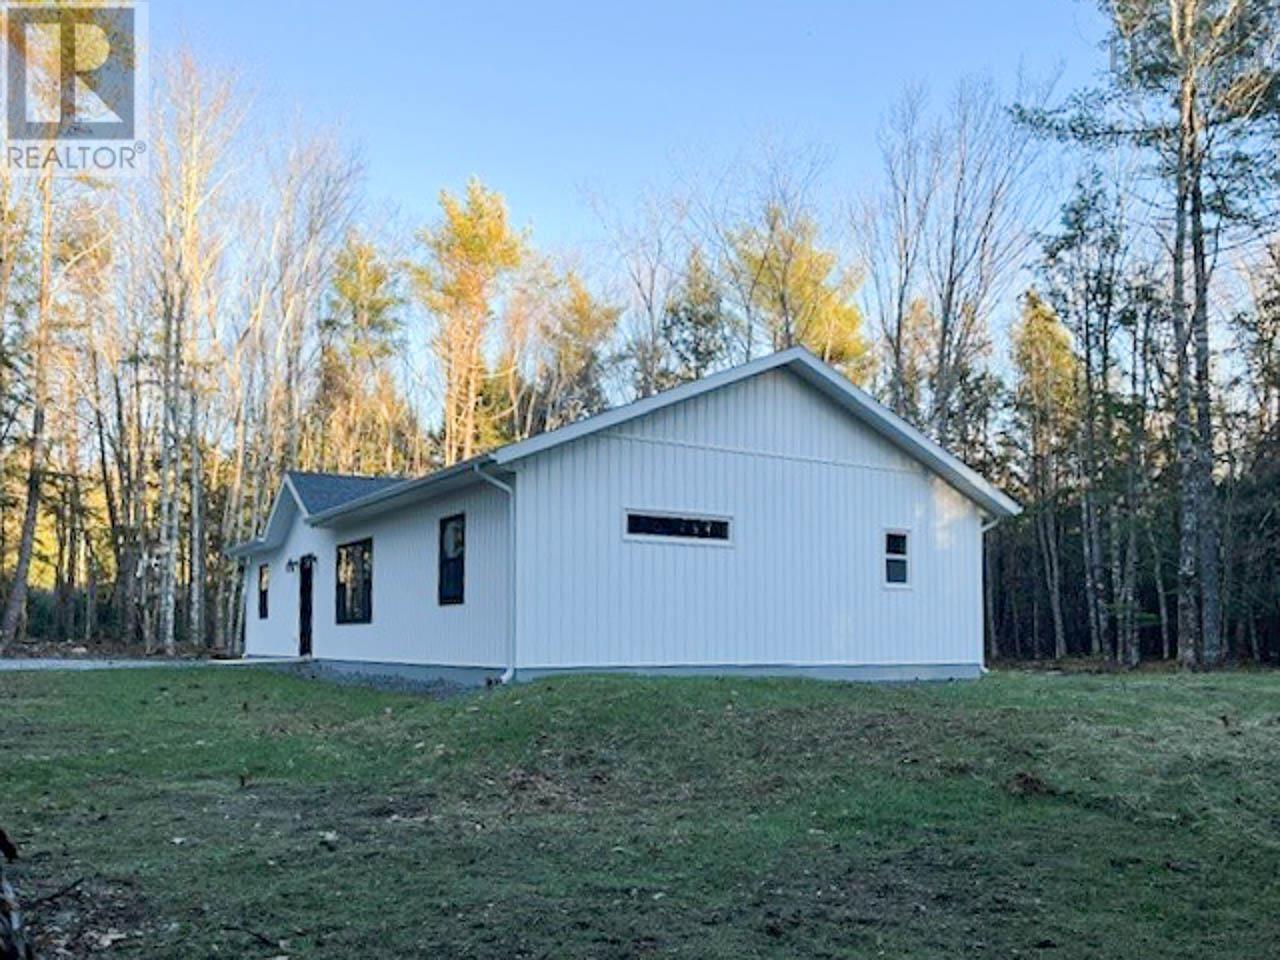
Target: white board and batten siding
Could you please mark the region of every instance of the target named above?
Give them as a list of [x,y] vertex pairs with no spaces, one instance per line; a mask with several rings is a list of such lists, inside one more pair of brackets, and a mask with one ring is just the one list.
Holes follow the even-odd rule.
[[[245,653],[253,657],[296,657],[299,652],[299,572],[287,570],[288,562],[310,554],[317,558],[313,584],[313,594],[316,612],[314,618],[314,636],[322,632],[325,597],[332,606],[335,593],[332,537],[329,531],[312,527],[303,522],[299,509],[288,490],[282,490],[272,521],[287,525],[287,535],[279,546],[267,552],[253,555],[245,567]],[[258,601],[259,568],[264,565],[268,568],[268,616],[260,619]]]
[[[935,666],[980,668],[983,661],[982,514],[974,503],[785,370],[773,370],[538,454],[518,465],[518,655],[520,668],[533,671],[599,667]],[[730,519],[730,543],[651,541],[624,536],[626,510]],[[885,539],[888,532],[909,533],[909,586],[885,584]]]
[[[507,507],[503,493],[489,486],[476,487],[363,520],[330,527],[313,527],[295,518],[283,545],[270,553],[256,556],[246,569],[246,653],[250,656],[295,657],[299,652],[299,573],[286,571],[287,560],[314,554],[313,653],[315,659],[377,663],[479,667],[502,670],[507,660],[506,628],[509,602]],[[369,623],[337,624],[336,615],[337,547],[367,538],[373,541],[372,615]],[[465,603],[444,606],[438,603],[438,555],[440,519],[458,514],[466,514]],[[257,619],[257,565],[270,563],[269,619]]]
[[[299,573],[286,564],[308,554],[315,555],[313,655],[320,660],[476,669],[478,679],[514,668],[516,677],[571,670],[794,670],[831,676],[892,678],[976,676],[983,666],[982,532],[987,519],[1017,515],[1018,505],[805,352],[792,350],[414,480],[290,475],[282,499],[306,476],[316,512],[305,514],[285,499],[262,538],[234,549],[246,558],[246,647],[251,656],[297,656]],[[368,538],[373,542],[372,618],[368,624],[338,624],[335,609],[337,547]],[[458,513],[466,516],[465,603],[453,606],[438,602],[439,521]],[[673,539],[628,534],[627,515],[632,513],[727,522],[728,539]],[[886,563],[889,534],[907,537],[908,583],[888,583]],[[270,564],[269,617],[257,619],[257,567]],[[514,503],[499,486],[514,488]]]

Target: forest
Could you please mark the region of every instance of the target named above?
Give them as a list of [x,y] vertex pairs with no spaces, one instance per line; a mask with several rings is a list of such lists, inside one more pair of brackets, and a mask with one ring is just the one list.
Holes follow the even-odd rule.
[[238,80],[186,52],[156,52],[150,173],[139,181],[0,174],[0,653],[31,645],[236,654],[242,633],[242,576],[223,550],[259,530],[285,470],[414,476],[774,351],[802,344],[1019,499],[1026,513],[987,535],[988,654],[991,660],[1089,658],[1125,667],[1162,659],[1191,670],[1280,658],[1280,0],[1100,0],[1110,28],[1096,84],[1079,90],[1027,79],[1008,90],[990,77],[970,77],[948,91],[905,89],[863,140],[879,171],[869,182],[832,185],[823,150],[763,144],[729,170],[678,178],[634,198],[590,198],[608,241],[602,249],[551,250],[519,223],[499,185],[475,180],[441,189],[433,217],[405,227],[366,197],[359,150],[331,132],[299,125],[264,138]]

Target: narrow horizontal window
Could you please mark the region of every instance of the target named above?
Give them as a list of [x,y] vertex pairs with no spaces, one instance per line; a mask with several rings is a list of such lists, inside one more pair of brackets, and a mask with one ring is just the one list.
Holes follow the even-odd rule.
[[336,596],[336,621],[340,624],[357,624],[370,623],[372,618],[372,598],[373,546],[371,538],[337,547]]
[[714,541],[727,542],[730,538],[730,520],[723,519],[640,513],[627,513],[627,532],[629,536],[692,540],[697,541]]
[[885,536],[885,581],[887,585],[901,586],[910,584],[909,555],[909,534],[904,532],[888,532]]

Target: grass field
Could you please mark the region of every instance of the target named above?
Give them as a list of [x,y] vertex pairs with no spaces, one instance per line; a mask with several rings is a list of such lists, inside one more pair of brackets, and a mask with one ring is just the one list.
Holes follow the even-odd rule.
[[1001,673],[971,684],[875,687],[784,681],[583,678],[539,683],[442,702],[309,682],[264,671],[215,670],[0,675],[0,821],[25,854],[12,872],[41,934],[42,956],[233,957],[706,957],[970,957],[1276,958],[1280,945],[1280,674],[1110,677]]

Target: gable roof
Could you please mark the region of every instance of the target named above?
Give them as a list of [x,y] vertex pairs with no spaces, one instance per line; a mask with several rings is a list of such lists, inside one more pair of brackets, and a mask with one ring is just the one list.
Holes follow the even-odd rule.
[[392,509],[418,500],[431,498],[476,481],[478,472],[485,466],[505,467],[535,455],[772,370],[788,369],[879,435],[932,471],[996,519],[1020,515],[1021,506],[931,439],[885,407],[805,349],[798,346],[710,376],[502,448],[423,477],[395,483],[309,517],[311,524],[320,525]]
[[304,513],[309,516],[321,513],[367,496],[378,491],[405,482],[403,477],[380,477],[289,471],[286,475]]
[[380,491],[403,484],[405,478],[393,477],[375,477],[296,471],[287,471],[281,490],[274,501],[261,535],[254,539],[227,549],[227,555],[233,557],[245,556],[278,546],[287,533],[288,523],[286,516],[296,509],[307,521],[324,512],[331,511]]

